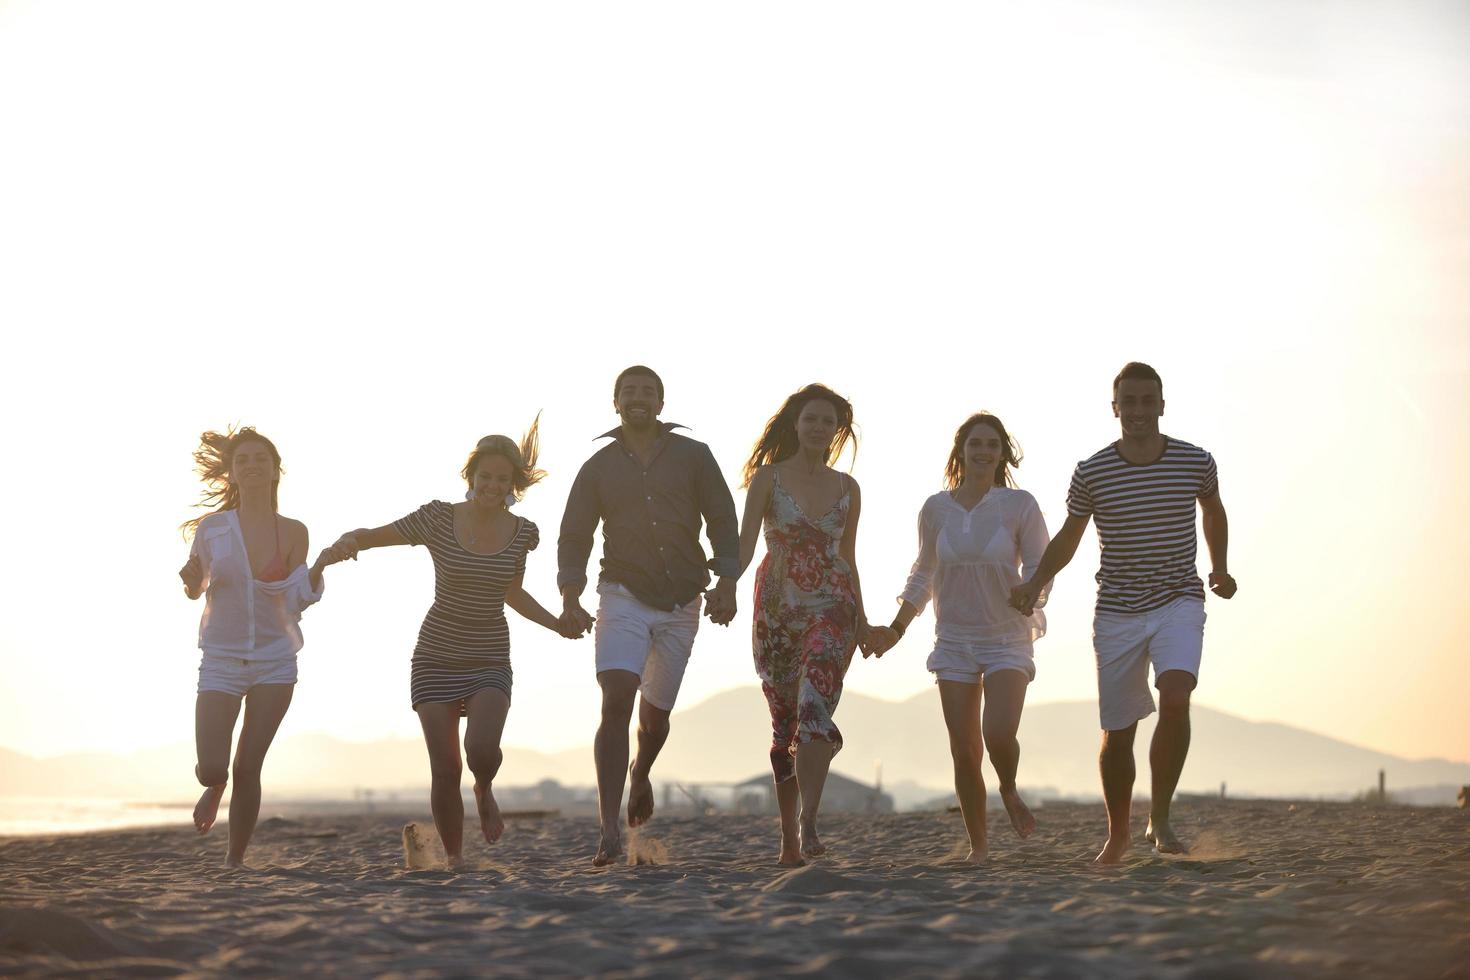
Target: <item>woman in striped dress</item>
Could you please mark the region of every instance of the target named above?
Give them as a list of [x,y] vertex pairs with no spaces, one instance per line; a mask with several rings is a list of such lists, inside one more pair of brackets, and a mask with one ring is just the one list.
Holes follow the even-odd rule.
[[578,636],[521,587],[528,553],[540,542],[537,525],[512,513],[508,507],[545,474],[537,468],[538,426],[534,423],[519,445],[503,434],[482,438],[461,472],[469,487],[468,500],[454,504],[436,500],[385,526],[346,533],[328,550],[329,561],[343,561],[366,549],[398,545],[424,545],[435,566],[435,599],[422,624],[412,661],[411,694],[430,756],[432,779],[431,802],[435,823],[451,867],[461,865],[463,809],[460,793],[459,719],[465,716],[464,753],[475,780],[475,794],[484,839],[493,845],[505,828],[490,787],[502,761],[500,741],[510,703],[512,676],[505,606],[549,630],[571,637]]

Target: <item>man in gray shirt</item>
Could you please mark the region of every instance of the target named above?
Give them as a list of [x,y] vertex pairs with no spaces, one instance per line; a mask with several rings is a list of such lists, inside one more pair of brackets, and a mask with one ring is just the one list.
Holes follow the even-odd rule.
[[[594,864],[611,864],[622,852],[619,813],[626,771],[629,780],[628,821],[630,828],[648,822],[654,807],[650,770],[669,733],[669,719],[698,628],[701,595],[707,595],[706,613],[715,624],[727,625],[736,613],[735,580],[738,575],[738,523],[731,493],[707,445],[675,433],[676,424],[659,422],[664,393],[662,381],[652,369],[639,365],[624,370],[615,382],[614,405],[622,425],[602,435],[613,439],[582,466],[570,492],[558,542],[558,582],[564,601],[563,620],[585,631],[594,621],[580,603],[597,525],[602,521],[604,537],[595,636],[597,675],[603,694],[601,721],[594,744],[602,835]],[[630,768],[627,730],[639,692],[638,751]],[[703,521],[715,556],[707,561],[697,538]],[[706,594],[711,570],[719,576],[719,583]]]

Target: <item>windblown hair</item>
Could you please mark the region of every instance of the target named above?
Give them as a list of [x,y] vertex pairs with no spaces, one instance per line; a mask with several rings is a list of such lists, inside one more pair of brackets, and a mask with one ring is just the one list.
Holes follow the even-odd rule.
[[[238,509],[240,500],[239,488],[230,481],[230,469],[236,452],[242,444],[253,441],[263,444],[271,454],[278,473],[282,470],[280,454],[272,441],[250,426],[237,429],[230,425],[225,432],[207,431],[201,434],[199,446],[193,454],[197,471],[207,488],[196,506],[210,509],[210,514]],[[202,514],[183,523],[180,528],[188,538],[196,532],[199,524],[208,514]],[[271,498],[272,510],[278,510],[279,479],[272,482]]]
[[1011,473],[1011,467],[1019,467],[1023,457],[1021,450],[998,417],[988,412],[982,411],[968,417],[956,431],[952,450],[944,471],[944,487],[949,490],[957,489],[963,482],[965,473],[965,443],[971,429],[978,424],[985,424],[995,429],[1001,440],[1003,456],[997,464],[994,476],[995,485],[1015,488],[1016,484]]
[[1126,364],[1115,378],[1113,384],[1113,393],[1116,398],[1119,384],[1122,380],[1151,380],[1158,383],[1160,392],[1160,398],[1162,398],[1162,380],[1158,373],[1149,364],[1134,361]]
[[837,415],[837,428],[825,461],[830,467],[838,458],[850,440],[855,461],[858,443],[858,438],[853,426],[853,409],[850,402],[824,385],[813,382],[789,396],[779,411],[767,423],[742,471],[741,487],[748,487],[755,473],[761,466],[786,460],[795,456],[800,449],[796,426],[797,421],[807,403],[816,400],[825,400],[833,406]]
[[488,457],[500,456],[508,460],[512,468],[512,496],[518,502],[529,487],[543,479],[548,474],[536,466],[539,455],[539,412],[532,425],[522,437],[518,444],[508,436],[496,434],[481,438],[462,469],[461,475],[469,486],[473,487],[475,473],[481,461]]

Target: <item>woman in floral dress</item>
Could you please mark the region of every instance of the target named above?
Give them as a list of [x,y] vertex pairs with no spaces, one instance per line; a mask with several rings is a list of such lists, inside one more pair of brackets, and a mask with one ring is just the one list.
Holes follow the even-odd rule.
[[770,753],[781,824],[780,864],[796,865],[825,852],[817,831],[818,807],[832,758],[843,742],[833,718],[853,651],[867,629],[854,553],[861,498],[857,481],[831,467],[849,441],[856,447],[851,403],[823,385],[811,384],[792,395],[767,425],[743,471],[748,492],[741,532],[741,570],[749,567],[763,525],[768,552],[758,571],[754,593],[753,640],[755,666],[772,716],[772,745]]

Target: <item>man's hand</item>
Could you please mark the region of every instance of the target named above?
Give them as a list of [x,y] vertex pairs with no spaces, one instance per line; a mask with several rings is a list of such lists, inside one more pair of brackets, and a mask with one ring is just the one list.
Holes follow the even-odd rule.
[[860,645],[865,658],[870,656],[880,658],[897,643],[900,637],[897,632],[888,626],[878,626],[869,628]]
[[1212,572],[1208,575],[1208,584],[1211,591],[1222,599],[1230,599],[1237,591],[1237,584],[1231,575],[1227,572]]
[[715,587],[705,593],[706,597],[705,613],[714,624],[726,626],[732,621],[737,611],[737,606],[734,580],[721,577]]
[[1033,614],[1036,604],[1039,599],[1043,586],[1033,581],[1029,581],[1013,587],[1010,594],[1009,605],[1025,616],[1029,616]]
[[567,596],[564,600],[564,608],[559,621],[561,625],[558,631],[562,636],[573,639],[579,638],[591,631],[595,619],[584,610],[577,597]]
[[197,553],[191,554],[185,565],[180,569],[179,574],[184,584],[186,596],[191,599],[198,598],[203,581],[203,572],[202,563]]

